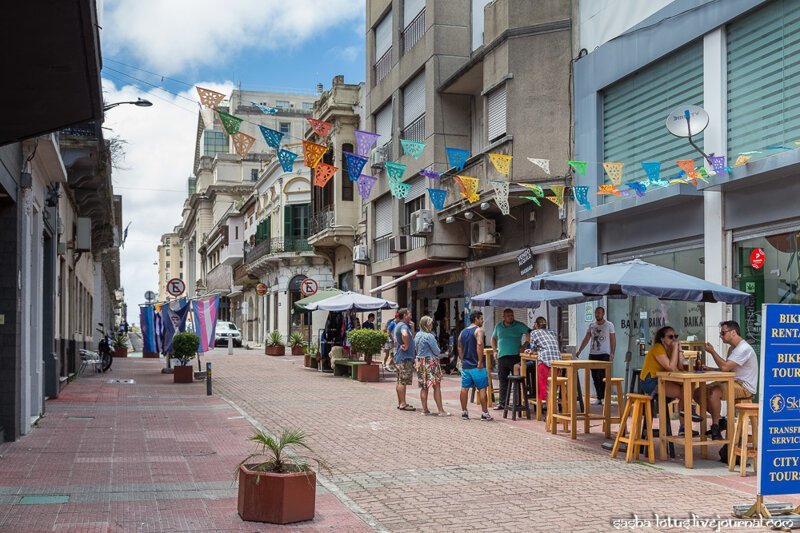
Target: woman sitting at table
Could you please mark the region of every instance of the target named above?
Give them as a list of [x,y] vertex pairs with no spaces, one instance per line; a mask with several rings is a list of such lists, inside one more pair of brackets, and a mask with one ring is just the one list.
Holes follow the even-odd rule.
[[[656,373],[670,371],[681,371],[681,350],[678,336],[673,328],[669,326],[664,326],[657,331],[652,347],[647,351],[640,378],[640,391],[654,397],[657,393],[658,379]],[[672,382],[665,382],[665,392],[667,400],[678,398],[680,411],[683,411],[683,402],[682,385]],[[682,424],[679,434],[683,432]]]

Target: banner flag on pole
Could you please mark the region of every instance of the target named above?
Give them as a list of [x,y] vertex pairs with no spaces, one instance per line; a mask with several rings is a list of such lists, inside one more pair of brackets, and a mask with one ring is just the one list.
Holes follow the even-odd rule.
[[[172,339],[176,333],[185,331],[185,325],[190,307],[188,301],[184,299],[180,299],[163,305],[161,309],[162,321],[164,334],[163,339],[163,353],[170,353],[172,346]],[[175,309],[171,309],[174,305]]]
[[354,130],[357,146],[357,154],[364,157],[368,156],[370,150],[380,136],[375,133],[358,130]]
[[227,113],[221,111],[217,111],[224,128],[229,135],[234,135],[238,132],[243,119],[234,116]]
[[212,109],[216,110],[219,104],[225,97],[225,95],[221,93],[197,86],[196,89],[198,93],[200,99],[200,103]]
[[587,161],[567,161],[567,165],[568,164],[574,169],[577,174],[581,175],[585,175],[587,167]]
[[540,167],[546,173],[550,176],[550,162],[548,159],[528,158],[530,162]]
[[544,192],[542,188],[542,187],[537,184],[528,184],[518,183],[518,185],[531,190],[533,194],[540,198],[544,196]]
[[622,181],[623,170],[624,162],[604,162],[603,166],[613,185],[620,185]]
[[726,156],[710,156],[709,160],[715,173],[722,176],[725,172],[726,164]]
[[217,321],[217,313],[219,306],[219,296],[216,295],[210,298],[202,300],[196,300],[192,302],[193,311],[196,333],[200,339],[198,352],[204,353],[213,349],[215,342],[215,332]]
[[511,161],[513,156],[504,154],[490,153],[489,156],[490,160],[497,171],[504,175],[508,176],[510,172]]
[[320,138],[324,140],[329,134],[333,127],[332,123],[311,118],[307,118],[307,120],[311,126],[312,130],[319,135]]
[[256,107],[263,113],[267,115],[277,115],[280,109],[268,106],[250,101]]
[[344,157],[348,173],[349,179],[352,182],[358,181],[359,178],[367,161],[367,157],[360,156],[349,152],[343,152]]
[[450,166],[455,168],[459,171],[463,171],[465,165],[470,155],[470,151],[461,149],[453,148],[449,148],[445,147],[448,159],[448,161]]
[[647,187],[645,183],[637,181],[631,181],[626,184],[629,188],[635,192],[638,197],[644,197],[646,193]]
[[249,135],[242,132],[238,132],[232,136],[235,151],[240,157],[244,158],[250,150],[255,142],[255,138]]
[[406,165],[396,162],[391,161],[387,161],[385,164],[386,171],[389,178],[401,181],[404,173],[406,169]]
[[591,205],[588,199],[588,194],[589,186],[573,186],[573,192],[576,202],[584,207],[587,211],[591,210]]
[[338,167],[325,163],[318,163],[314,170],[314,185],[320,187],[324,187],[327,183],[333,176],[338,169]]
[[605,184],[600,186],[599,184],[597,194],[600,195],[607,195],[609,194],[617,196],[622,196],[622,194],[619,190],[616,185],[612,184]]
[[429,179],[436,180],[440,179],[441,175],[439,172],[429,169],[425,169],[420,171],[420,174],[425,177]]
[[464,190],[462,191],[462,195],[471,203],[479,201],[480,197],[478,194],[479,184],[478,178],[466,176],[457,176],[459,177]]
[[404,139],[400,139],[401,145],[405,154],[413,157],[416,161],[422,154],[426,145],[425,143],[408,140]]
[[152,305],[144,305],[140,307],[140,321],[143,344],[143,353],[157,353],[155,338],[154,321],[154,311]]
[[259,128],[268,146],[269,146],[275,149],[279,149],[284,133],[259,125]]
[[327,150],[327,146],[318,144],[305,140],[303,141],[304,161],[305,166],[311,168],[315,168],[318,164]]
[[293,164],[298,155],[295,153],[284,149],[278,150],[278,158],[284,172],[293,172]]
[[377,178],[367,175],[361,174],[357,182],[357,186],[359,194],[362,199],[367,199],[370,197],[373,186],[377,182]]
[[165,353],[164,346],[164,336],[163,317],[161,313],[162,305],[156,304],[153,308],[153,320],[154,328],[155,352],[158,353]]
[[738,155],[733,166],[736,167],[746,165],[748,162],[752,157],[752,155],[745,154],[741,154],[739,155]]
[[526,199],[533,201],[536,205],[541,207],[541,204],[539,198],[535,196],[521,196],[521,198]]
[[501,180],[489,180],[493,188],[495,196],[495,202],[503,215],[510,215],[510,207],[508,199],[509,191],[509,182]]
[[436,210],[443,210],[447,195],[447,191],[442,189],[427,188],[430,198],[432,204]]

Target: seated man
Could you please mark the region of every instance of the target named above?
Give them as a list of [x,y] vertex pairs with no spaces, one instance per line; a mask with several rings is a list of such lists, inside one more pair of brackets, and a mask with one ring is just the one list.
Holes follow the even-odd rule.
[[[756,355],[753,349],[740,335],[740,325],[735,321],[727,321],[720,324],[720,336],[724,343],[730,345],[727,359],[721,358],[710,343],[706,343],[705,350],[711,354],[718,368],[722,371],[735,373],[734,395],[735,401],[744,400],[750,400],[757,390],[758,376],[758,365]],[[719,425],[722,399],[727,397],[727,383],[715,382],[706,385],[708,410],[712,417],[711,436],[713,441],[722,439]],[[699,388],[694,395],[695,401],[699,403]]]
[[[531,332],[530,339],[530,348],[525,350],[526,353],[536,352],[538,357],[538,373],[536,381],[538,389],[538,398],[541,400],[547,400],[547,381],[550,374],[552,362],[561,359],[559,341],[555,333],[551,330],[547,328],[547,320],[543,317],[538,317],[535,322],[535,329]],[[527,364],[527,371],[532,373],[537,364],[530,360]]]

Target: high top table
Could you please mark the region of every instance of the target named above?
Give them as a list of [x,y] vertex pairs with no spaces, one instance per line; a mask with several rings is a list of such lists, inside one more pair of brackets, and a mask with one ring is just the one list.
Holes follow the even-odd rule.
[[[610,380],[606,380],[605,387],[605,400],[602,415],[592,414],[590,410],[591,370],[604,370],[607,377],[611,375],[612,363],[606,361],[574,359],[554,361],[550,364],[552,369],[562,369],[566,370],[569,414],[559,414],[554,410],[552,414],[553,418],[552,432],[557,433],[557,420],[568,420],[570,424],[570,432],[572,440],[577,438],[577,429],[576,425],[578,420],[584,420],[584,433],[590,433],[590,420],[605,420],[604,428],[610,427],[610,412],[611,384]],[[578,371],[583,369],[585,390],[584,399],[584,409],[579,413],[577,407],[577,393],[579,385]],[[553,378],[548,394],[549,398],[554,398],[556,386]],[[548,409],[554,408],[554,405]]]

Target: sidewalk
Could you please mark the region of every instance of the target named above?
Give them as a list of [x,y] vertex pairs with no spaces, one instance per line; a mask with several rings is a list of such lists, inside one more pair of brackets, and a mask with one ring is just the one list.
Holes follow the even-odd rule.
[[317,487],[317,514],[314,521],[283,528],[264,524],[244,522],[237,515],[234,475],[238,462],[254,449],[246,439],[254,431],[252,426],[237,410],[216,395],[208,398],[204,382],[187,385],[173,385],[171,375],[159,373],[163,360],[115,359],[110,374],[78,378],[66,387],[58,399],[46,402],[46,413],[33,433],[14,443],[0,444],[0,531],[270,531],[274,530],[311,531],[330,529],[356,531],[368,529],[362,521],[323,487]]

